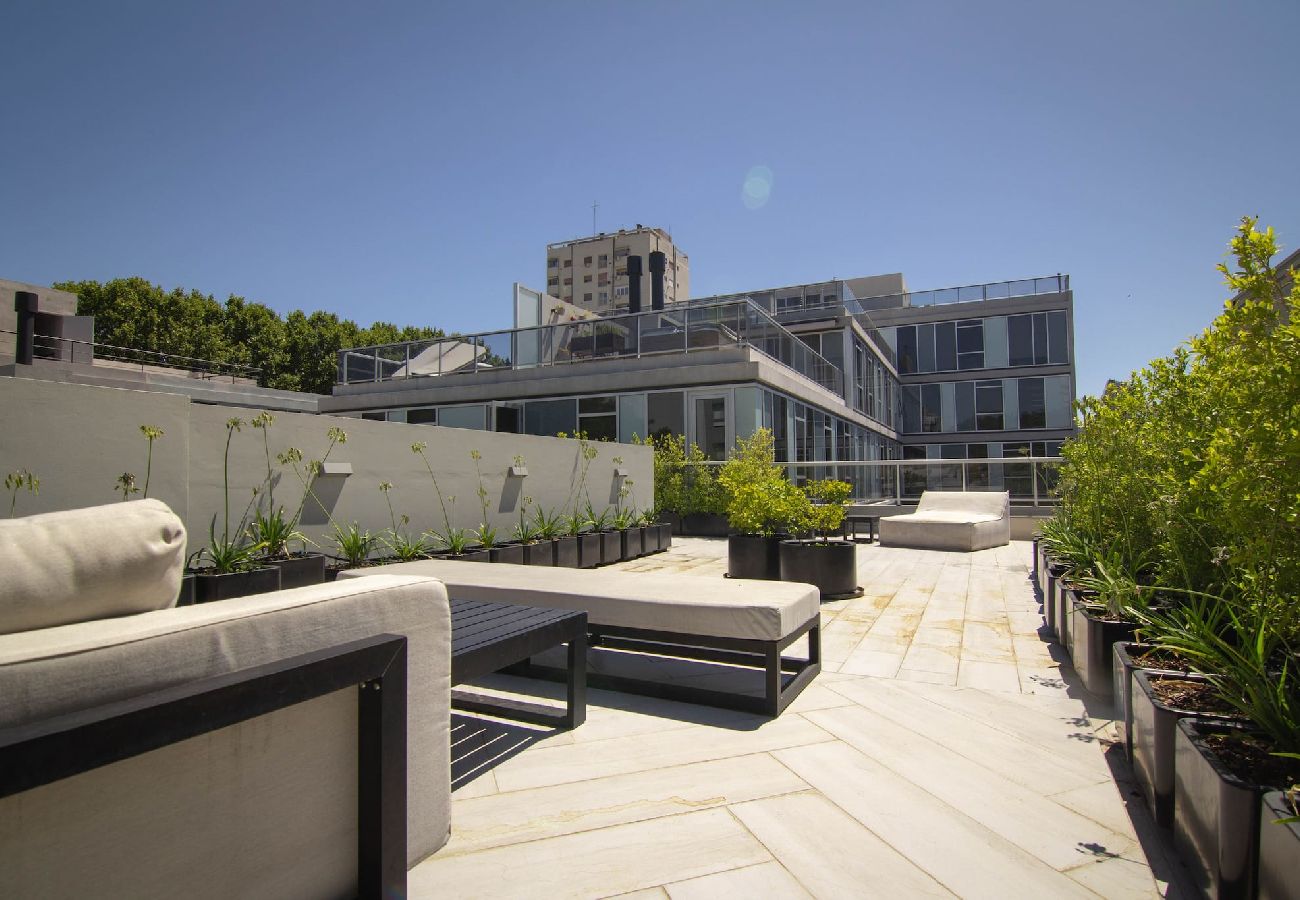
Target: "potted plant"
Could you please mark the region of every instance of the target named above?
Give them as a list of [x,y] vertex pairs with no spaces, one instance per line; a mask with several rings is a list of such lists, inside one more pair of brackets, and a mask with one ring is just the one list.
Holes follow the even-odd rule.
[[638,524],[638,518],[634,510],[629,507],[624,507],[616,511],[613,518],[613,526],[619,537],[619,561],[626,561],[634,559],[643,554],[642,531]]
[[354,521],[344,528],[333,522],[333,538],[337,550],[336,559],[339,564],[327,570],[327,580],[334,581],[339,571],[347,569],[362,568],[371,565],[371,556],[380,543],[378,537],[363,529]]
[[[276,479],[269,447],[269,429],[275,418],[270,413],[263,411],[251,419],[251,424],[261,432],[263,438],[266,473],[262,486],[267,503],[264,511],[261,501],[255,506],[249,529],[250,540],[261,547],[261,558],[264,563],[279,569],[282,589],[292,588],[321,583],[325,580],[325,558],[323,554],[307,551],[308,538],[297,529],[306,500],[311,493],[310,484],[296,471],[304,490],[297,509],[292,515],[286,515],[283,507],[276,504],[274,494]],[[290,447],[285,453],[278,455],[277,460],[281,466],[288,464],[297,467],[302,455]],[[333,435],[324,459],[339,441]],[[300,544],[297,552],[290,548],[291,541]],[[146,496],[148,489],[148,480],[146,476]]]
[[1268,792],[1262,799],[1258,873],[1258,896],[1263,900],[1281,900],[1293,893],[1300,882],[1300,785],[1292,785],[1288,790]]
[[[518,522],[512,530],[512,534],[517,552],[517,562],[526,565],[553,565],[553,550],[549,542],[542,545],[543,549],[537,550],[539,538],[536,523],[528,518],[527,511],[533,502],[531,496],[521,498]],[[498,556],[498,561],[507,561],[516,562],[515,558],[505,559],[503,553]]]
[[1072,602],[1070,630],[1072,637],[1071,657],[1075,668],[1087,690],[1103,696],[1113,694],[1113,644],[1133,640],[1137,627],[1137,617],[1146,606],[1145,593],[1133,578],[1126,574],[1116,558],[1094,560],[1092,573],[1076,576]]
[[1113,665],[1112,670],[1113,701],[1116,713],[1115,724],[1116,732],[1128,758],[1133,759],[1132,734],[1132,695],[1134,674],[1140,669],[1159,674],[1179,674],[1191,671],[1186,662],[1170,651],[1162,651],[1153,644],[1121,641],[1114,644],[1112,650]]
[[706,536],[727,536],[733,529],[726,514],[728,510],[728,492],[721,480],[721,468],[709,461],[705,453],[696,445],[692,444],[686,451],[683,475],[682,504],[682,531],[686,534]]
[[408,562],[431,557],[431,550],[423,535],[414,538],[404,529],[409,523],[409,518],[405,513],[398,517],[393,508],[390,493],[394,485],[387,481],[381,481],[379,487],[385,499],[390,516],[390,528],[379,539],[386,547],[394,560],[400,562]]
[[652,508],[646,508],[638,514],[638,523],[642,532],[643,551],[646,555],[660,552],[663,548],[661,544],[661,535],[655,512]]
[[210,524],[208,545],[192,554],[187,567],[195,574],[195,602],[201,603],[279,590],[280,574],[279,569],[261,564],[259,554],[262,547],[248,539],[246,531],[247,518],[258,496],[256,488],[238,527],[232,532],[230,525],[229,457],[233,434],[241,430],[245,422],[237,417],[226,421],[227,434],[223,462],[223,529],[219,538],[215,529],[217,515],[213,514]]
[[470,533],[477,545],[471,549],[467,549],[462,558],[467,561],[488,562],[493,561],[493,551],[496,545],[497,530],[489,522],[489,494],[484,485],[480,465],[482,455],[477,449],[471,449],[470,455],[475,467],[477,481],[476,494],[479,501],[481,512],[480,525]]
[[776,580],[780,578],[779,544],[786,526],[806,501],[804,494],[786,479],[783,468],[774,462],[774,442],[771,430],[761,428],[748,439],[738,440],[736,448],[722,468],[718,478],[727,494],[727,516],[734,531],[728,537],[728,577]]
[[540,549],[549,544],[550,548],[550,564],[559,567],[578,568],[578,542],[576,536],[569,534],[567,519],[561,512],[546,513],[539,505],[535,513],[534,522],[538,543],[534,547]]
[[592,523],[592,531],[598,536],[600,544],[600,551],[599,564],[604,565],[620,561],[622,554],[622,543],[621,532],[615,529],[613,521],[614,513],[609,507],[597,513],[588,501],[586,509],[586,516]]
[[792,531],[810,533],[812,538],[783,540],[778,547],[780,580],[813,584],[819,589],[823,600],[859,596],[863,593],[857,584],[856,561],[856,543],[851,541],[831,541],[830,536],[838,533],[845,514],[845,505],[852,491],[852,487],[847,481],[821,480],[810,483],[803,488],[804,502],[793,506]]
[[19,469],[6,475],[4,482],[4,487],[10,494],[10,503],[9,518],[15,518],[16,502],[19,491],[24,489],[30,494],[35,495],[39,493],[40,479],[26,469]]

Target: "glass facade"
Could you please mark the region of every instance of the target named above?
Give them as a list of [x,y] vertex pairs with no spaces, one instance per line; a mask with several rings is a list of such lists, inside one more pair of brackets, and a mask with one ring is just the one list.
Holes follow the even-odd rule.
[[912,374],[1026,366],[1065,365],[1070,363],[1067,311],[1060,310],[1016,315],[966,319],[928,324],[905,325],[882,328],[880,332],[896,353],[898,373]]
[[903,385],[902,390],[903,419],[901,432],[905,434],[1038,429],[1065,429],[1073,426],[1073,400],[1070,375],[1047,376]]

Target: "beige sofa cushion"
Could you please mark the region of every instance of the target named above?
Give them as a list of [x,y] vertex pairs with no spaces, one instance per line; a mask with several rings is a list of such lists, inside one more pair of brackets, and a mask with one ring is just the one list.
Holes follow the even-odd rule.
[[142,500],[0,521],[0,635],[167,608],[175,604],[185,561],[186,533],[181,521],[162,501]]
[[[0,897],[40,896],[209,897],[314,897],[356,894],[356,688],[351,688],[64,780],[0,800]],[[445,589],[432,579],[384,576],[0,636],[0,729],[243,669],[382,633],[401,634],[408,638],[408,866],[442,847],[450,828],[450,617]]]
[[769,641],[782,639],[820,613],[820,594],[814,586],[799,583],[699,577],[672,573],[638,573],[603,570],[584,570],[448,560],[426,560],[342,572],[339,578],[362,578],[377,572],[430,576],[444,582],[452,598],[587,611],[590,624],[626,627],[698,635]]

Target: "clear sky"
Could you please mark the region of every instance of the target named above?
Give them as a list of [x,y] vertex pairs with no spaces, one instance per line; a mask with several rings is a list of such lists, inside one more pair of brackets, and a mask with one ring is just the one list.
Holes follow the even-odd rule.
[[[1080,392],[1093,393],[1206,325],[1226,295],[1216,270],[1237,219],[1250,213],[1275,226],[1285,247],[1300,245],[1300,120],[1294,110],[1300,79],[1300,1],[1148,0],[1117,2],[540,2],[81,2],[3,0],[0,21],[6,55],[0,85],[0,276],[36,283],[131,276],[261,301],[278,310],[323,308],[366,323],[376,319],[470,331],[508,326],[511,282],[544,286],[545,243],[591,234],[594,200],[599,231],[642,223],[667,228],[690,258],[692,296],[901,270],[914,290],[1065,272],[1073,277]],[[744,202],[745,175],[760,165],[772,173],[766,203]]]

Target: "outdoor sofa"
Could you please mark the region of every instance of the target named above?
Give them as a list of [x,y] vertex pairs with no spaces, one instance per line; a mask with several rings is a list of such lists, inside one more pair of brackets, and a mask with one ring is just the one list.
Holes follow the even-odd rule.
[[450,625],[446,591],[435,580],[388,575],[174,609],[184,560],[186,532],[165,504],[148,500],[0,522],[0,897],[308,897],[379,896],[404,884],[405,870],[446,843],[450,819]]
[[1005,545],[1010,542],[1010,509],[1008,492],[986,491],[949,492],[945,491],[924,491],[916,510],[911,514],[881,517],[879,529],[879,542],[881,546],[960,551],[971,551]]
[[[584,611],[588,614],[589,646],[748,666],[762,670],[763,679],[760,693],[738,693],[616,675],[589,666],[588,682],[593,686],[778,716],[820,671],[820,595],[817,587],[799,583],[718,578],[714,580],[673,573],[559,569],[498,563],[480,563],[452,560],[426,560],[341,572],[340,578],[364,580],[378,573],[428,576],[443,582],[452,598]],[[784,657],[783,651],[805,634],[809,637],[807,658]]]

